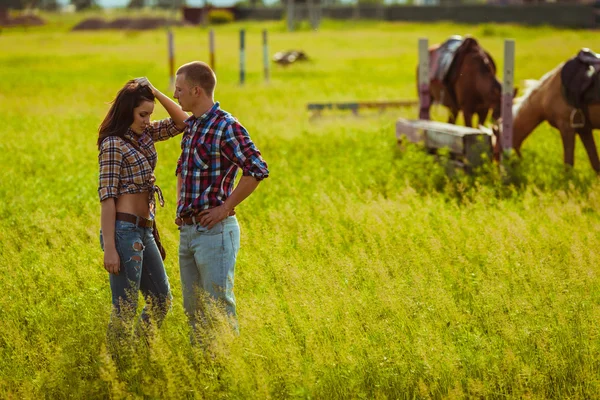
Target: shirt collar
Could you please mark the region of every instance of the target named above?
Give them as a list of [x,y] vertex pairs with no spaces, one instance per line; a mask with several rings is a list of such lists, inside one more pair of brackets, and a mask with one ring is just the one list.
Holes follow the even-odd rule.
[[125,132],[124,138],[128,140],[133,142],[137,142],[137,140],[135,132],[130,128],[129,127],[126,133]]
[[123,137],[133,143],[142,144],[148,141],[149,135],[149,127],[145,128],[141,135],[134,132],[130,127],[127,131]]
[[186,125],[191,126],[195,121],[199,121],[199,122],[207,120],[209,118],[217,112],[220,108],[220,104],[217,100],[214,104],[210,109],[200,116],[196,117],[192,115],[184,121]]

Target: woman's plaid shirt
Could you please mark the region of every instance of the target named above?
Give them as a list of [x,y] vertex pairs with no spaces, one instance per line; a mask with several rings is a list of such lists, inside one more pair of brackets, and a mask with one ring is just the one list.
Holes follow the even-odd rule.
[[106,137],[100,145],[99,162],[99,179],[98,194],[101,201],[112,197],[116,198],[124,194],[131,194],[149,191],[149,202],[153,212],[154,198],[154,192],[158,191],[161,202],[160,190],[154,184],[156,180],[154,172],[158,158],[154,143],[174,137],[181,132],[176,126],[172,118],[151,122],[150,126],[139,136],[130,130],[124,135],[125,139],[115,136]]
[[184,217],[194,215],[203,210],[221,205],[231,193],[238,169],[242,170],[243,176],[252,176],[259,181],[268,177],[269,173],[266,162],[262,159],[261,154],[254,144],[245,128],[229,113],[221,109],[218,102],[208,111],[198,118],[192,116],[186,120],[186,127],[181,143],[182,153],[179,159],[176,174],[181,173],[182,183],[177,212],[177,217]]

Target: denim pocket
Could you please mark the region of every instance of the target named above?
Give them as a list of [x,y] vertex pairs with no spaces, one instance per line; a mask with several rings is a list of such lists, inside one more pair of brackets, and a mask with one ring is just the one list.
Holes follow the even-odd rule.
[[123,221],[117,220],[115,224],[115,231],[117,232],[121,231],[128,232],[134,231],[138,228],[137,227],[134,223]]
[[224,230],[224,226],[223,222],[220,222],[216,224],[210,229],[199,224],[196,224],[195,227],[196,232],[205,235],[215,235],[222,234]]

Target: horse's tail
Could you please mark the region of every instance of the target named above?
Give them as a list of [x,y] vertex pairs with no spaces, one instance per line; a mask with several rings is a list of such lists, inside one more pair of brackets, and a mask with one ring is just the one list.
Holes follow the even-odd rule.
[[493,90],[494,91],[500,93],[502,92],[502,85],[497,78],[494,77],[493,84],[492,82]]
[[490,53],[482,49],[485,55],[488,59],[491,65],[493,74],[495,75],[497,71],[496,65],[494,60]]
[[463,53],[476,52],[484,63],[489,68],[491,73],[494,75],[496,74],[496,65],[491,55],[481,47],[479,43],[475,38],[470,36],[466,36],[461,46]]
[[479,48],[479,44],[475,38],[470,36],[466,36],[463,41],[463,43],[462,45],[465,50],[475,48],[475,49]]

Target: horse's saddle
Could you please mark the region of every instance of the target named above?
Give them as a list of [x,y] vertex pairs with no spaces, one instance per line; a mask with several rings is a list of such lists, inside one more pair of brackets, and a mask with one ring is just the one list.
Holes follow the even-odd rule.
[[463,43],[463,37],[456,35],[452,36],[443,43],[432,53],[430,63],[430,79],[444,83],[452,65],[457,51]]
[[576,108],[582,108],[592,103],[600,102],[600,56],[588,49],[582,49],[577,55],[566,62],[563,66],[561,72],[562,90],[566,100],[572,106]]
[[581,49],[576,58],[585,63],[592,64],[590,65],[600,64],[600,55],[594,52],[587,48],[583,48],[585,49]]

